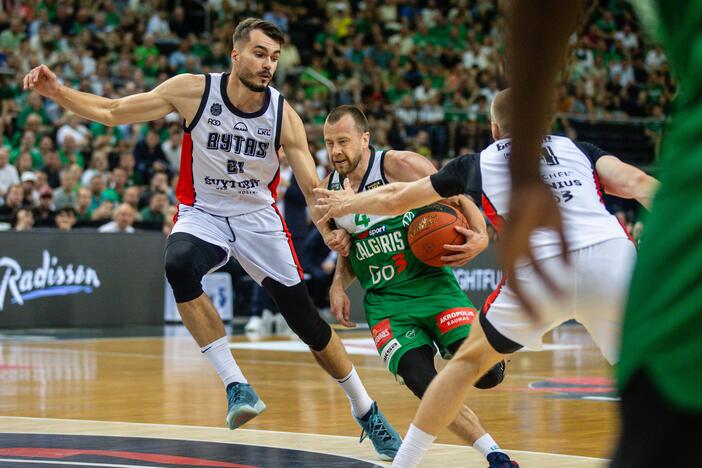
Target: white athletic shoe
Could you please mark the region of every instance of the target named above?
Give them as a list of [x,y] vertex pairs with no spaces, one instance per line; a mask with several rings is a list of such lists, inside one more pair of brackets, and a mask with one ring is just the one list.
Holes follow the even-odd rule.
[[268,309],[263,309],[261,317],[262,319],[262,327],[260,333],[264,335],[272,335],[274,331],[275,317],[273,313]]
[[[256,315],[252,315],[249,320],[244,327],[244,333],[262,336],[270,335],[273,322],[273,314],[265,310],[263,313],[264,315],[260,317]],[[265,315],[266,311],[271,317],[266,317]]]
[[260,333],[263,326],[263,319],[259,316],[251,316],[245,326],[243,330],[247,333]]
[[279,336],[290,336],[293,334],[292,331],[285,320],[281,313],[277,313],[274,317],[275,330],[275,334]]

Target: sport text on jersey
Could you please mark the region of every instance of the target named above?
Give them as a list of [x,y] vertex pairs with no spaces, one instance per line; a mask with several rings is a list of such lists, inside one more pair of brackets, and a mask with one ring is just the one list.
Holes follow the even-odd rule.
[[384,253],[392,253],[402,251],[407,249],[403,240],[401,231],[395,231],[390,233],[381,235],[376,237],[370,237],[356,242],[356,258],[360,261],[370,258],[377,254]]

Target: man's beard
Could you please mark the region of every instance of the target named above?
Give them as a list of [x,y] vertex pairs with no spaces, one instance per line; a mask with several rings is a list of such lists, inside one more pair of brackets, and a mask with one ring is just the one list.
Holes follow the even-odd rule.
[[[237,77],[241,83],[245,86],[250,90],[254,92],[264,92],[268,86],[267,84],[263,85],[255,82],[251,79],[251,75],[246,76],[240,73]],[[252,76],[257,76],[256,74]]]
[[335,164],[335,168],[339,174],[345,177],[356,169],[360,163],[361,155],[358,155],[353,161],[347,158],[346,162],[347,164],[348,169],[344,170],[343,171],[338,169]]

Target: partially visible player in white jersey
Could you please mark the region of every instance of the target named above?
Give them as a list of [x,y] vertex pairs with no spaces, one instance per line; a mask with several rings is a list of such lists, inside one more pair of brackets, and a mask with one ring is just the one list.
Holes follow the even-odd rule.
[[[290,236],[274,201],[279,174],[278,148],[283,147],[298,183],[308,201],[313,202],[312,190],[320,182],[310,153],[302,120],[278,92],[269,85],[277,66],[284,38],[279,28],[270,22],[252,18],[239,22],[233,35],[232,66],[230,73],[201,75],[183,74],[170,78],[151,91],[118,99],[109,99],[74,90],[59,83],[55,74],[43,64],[25,75],[24,88],[35,90],[82,117],[111,126],[154,120],[176,110],[183,118],[184,131],[178,188],[179,213],[166,247],[165,268],[183,321],[223,381],[228,397],[227,425],[232,430],[264,411],[265,405],[247,381],[232,356],[223,324],[201,285],[202,276],[222,266],[232,255],[257,283],[261,284],[275,301],[292,330],[309,346],[320,366],[339,382],[351,402],[352,412],[382,458],[392,459],[400,445],[400,437],[390,426],[366,391],[339,338],[320,317],[309,296]],[[343,253],[348,250],[348,234],[319,224],[327,245]],[[310,202],[312,218],[320,217]]]
[[[593,145],[576,143],[564,137],[547,136],[542,145],[541,177],[551,188],[561,210],[566,236],[570,249],[567,260],[561,254],[559,236],[552,231],[537,231],[530,239],[534,258],[522,260],[513,278],[507,278],[487,300],[473,330],[454,357],[430,384],[393,465],[402,468],[417,466],[434,439],[457,415],[470,388],[481,374],[508,355],[525,346],[540,350],[543,335],[566,320],[575,319],[583,324],[610,363],[617,362],[622,307],[636,254],[635,245],[617,219],[606,211],[600,190],[624,198],[635,199],[648,208],[659,182]],[[495,96],[491,109],[493,144],[479,154],[458,157],[437,173],[414,182],[389,184],[367,192],[317,190],[318,196],[317,207],[326,211],[325,217],[338,217],[350,213],[395,214],[464,192],[481,203],[499,232],[504,218],[508,218],[510,135],[508,121],[509,89]],[[539,320],[531,320],[514,294],[515,286],[521,289],[539,315]],[[535,274],[539,269],[555,280],[562,295],[555,298]]]

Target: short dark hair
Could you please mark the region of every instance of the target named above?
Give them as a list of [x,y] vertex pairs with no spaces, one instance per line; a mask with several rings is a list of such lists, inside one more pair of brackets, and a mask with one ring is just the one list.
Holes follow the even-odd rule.
[[256,18],[248,18],[238,23],[232,37],[234,46],[241,41],[248,41],[251,31],[256,29],[260,30],[268,36],[277,42],[282,46],[285,41],[284,34],[278,26],[268,21]]
[[353,105],[341,105],[332,110],[327,117],[326,121],[330,124],[335,124],[346,115],[350,115],[354,121],[356,128],[361,133],[369,132],[369,126],[368,121],[364,113],[357,107]]

